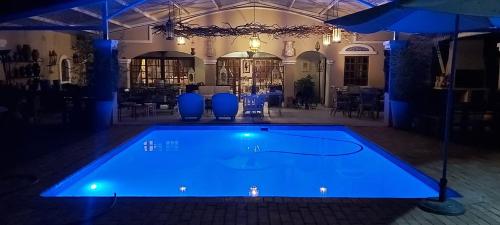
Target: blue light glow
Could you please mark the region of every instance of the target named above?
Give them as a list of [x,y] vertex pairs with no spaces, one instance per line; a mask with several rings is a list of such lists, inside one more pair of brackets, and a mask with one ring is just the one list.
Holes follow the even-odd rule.
[[[345,128],[336,126],[273,126],[274,131],[264,132],[259,131],[260,126],[182,126],[159,127],[149,130],[114,150],[42,194],[42,196],[75,197],[83,196],[96,197],[116,195],[124,197],[293,197],[415,198],[437,197],[439,191],[433,186],[436,182],[424,176],[399,160],[391,157],[376,145],[372,145]],[[159,149],[174,149],[157,154],[144,151],[144,142],[153,140],[157,146],[155,153],[159,153]],[[355,154],[341,155],[358,150],[361,144],[365,150]]]
[[256,134],[254,133],[244,132],[246,133],[239,133],[239,136],[243,138],[251,138],[256,136]]

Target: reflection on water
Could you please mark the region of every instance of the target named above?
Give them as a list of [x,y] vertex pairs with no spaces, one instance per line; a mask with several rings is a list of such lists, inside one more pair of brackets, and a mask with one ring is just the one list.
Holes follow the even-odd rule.
[[149,139],[151,140],[144,141],[143,144],[143,148],[145,152],[155,152],[155,151],[159,152],[166,151],[164,152],[175,151],[180,151],[180,142],[177,140],[157,141],[153,139]]
[[297,130],[291,129],[275,132],[271,129],[264,131],[247,129],[237,130],[211,129],[197,130],[154,130],[107,161],[88,170],[75,181],[66,182],[53,193],[58,196],[112,196],[114,192],[119,196],[248,196],[252,197],[273,196],[308,197],[409,197],[414,198],[435,196],[438,192],[391,161],[386,159],[345,132],[337,130],[318,130],[301,128]]

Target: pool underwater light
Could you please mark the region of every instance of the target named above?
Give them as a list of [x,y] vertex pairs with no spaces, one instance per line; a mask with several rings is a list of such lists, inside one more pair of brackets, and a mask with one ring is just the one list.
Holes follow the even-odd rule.
[[326,194],[327,190],[328,191],[327,187],[323,186],[322,185],[319,189],[321,194]]
[[90,189],[92,190],[96,190],[97,188],[97,184],[94,183],[90,185]]
[[259,193],[259,191],[257,187],[258,186],[252,186],[251,188],[250,186],[249,195],[252,197],[258,197]]
[[182,185],[179,187],[179,191],[183,193],[186,192],[187,188],[188,187]]

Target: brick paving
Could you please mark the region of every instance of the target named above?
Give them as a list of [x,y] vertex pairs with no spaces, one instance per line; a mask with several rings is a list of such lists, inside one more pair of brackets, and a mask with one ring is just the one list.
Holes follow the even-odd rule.
[[[118,198],[113,208],[109,209],[113,198],[43,198],[38,196],[41,192],[72,173],[146,127],[142,125],[118,125],[109,130],[93,135],[67,147],[56,149],[51,153],[7,171],[1,174],[35,174],[41,179],[37,184],[21,188],[20,182],[0,180],[0,225],[21,224],[91,224],[95,225],[104,224],[130,225],[135,224],[239,224],[243,225],[258,224],[274,225],[283,224],[431,224],[500,224],[500,147],[478,147],[453,144],[450,150],[449,184],[465,197],[458,200],[463,203],[467,210],[466,214],[458,217],[440,216],[423,212],[415,206],[419,200],[379,199],[318,199],[296,198]],[[434,178],[440,178],[440,145],[438,140],[409,132],[368,124],[370,126],[352,126],[353,129]],[[285,118],[278,122],[287,122]]]

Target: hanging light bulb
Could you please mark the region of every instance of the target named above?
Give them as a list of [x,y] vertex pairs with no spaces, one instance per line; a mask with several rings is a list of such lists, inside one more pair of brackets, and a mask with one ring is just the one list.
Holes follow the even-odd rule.
[[342,39],[342,32],[340,28],[336,27],[334,27],[332,33],[332,37],[331,42],[336,43],[340,43]]
[[333,37],[329,34],[323,34],[323,45],[325,46],[329,46],[331,43],[331,37]]
[[[336,26],[332,28],[334,29],[333,30],[332,33],[331,42],[336,43],[340,43],[342,39],[342,33],[340,28]],[[339,12],[338,14],[339,8],[339,1],[337,1],[337,2],[334,8],[333,7],[334,17],[338,18],[339,16]]]
[[251,36],[249,42],[250,50],[254,52],[257,52],[261,46],[261,42],[257,34],[255,34]]
[[186,38],[181,36],[179,36],[175,39],[177,40],[177,45],[185,45],[186,43]]

